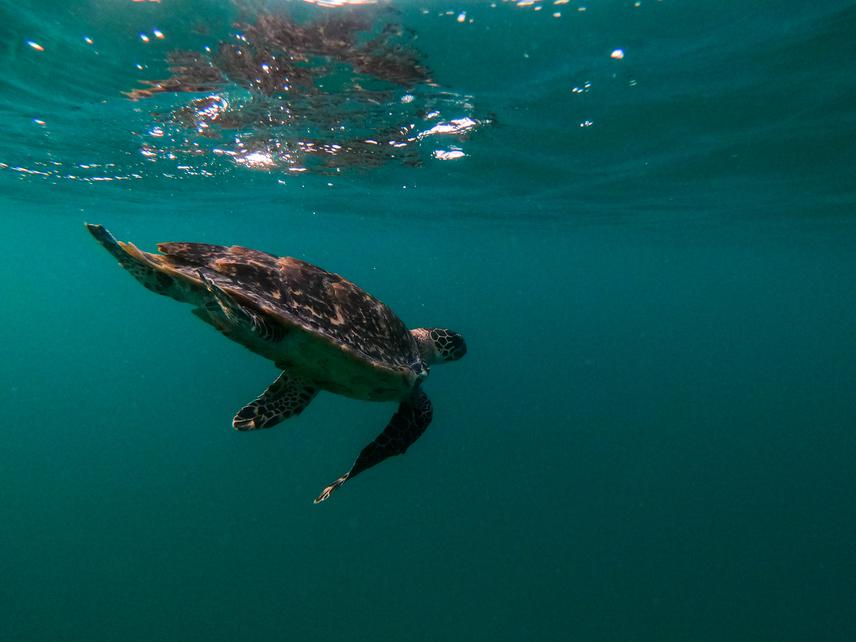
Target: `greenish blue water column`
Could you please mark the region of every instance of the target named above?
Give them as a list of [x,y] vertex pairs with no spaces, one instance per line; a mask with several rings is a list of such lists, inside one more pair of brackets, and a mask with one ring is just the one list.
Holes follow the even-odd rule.
[[[469,117],[481,124],[463,136],[425,135],[413,144],[418,166],[393,161],[324,174],[237,163],[228,136],[184,157],[178,129],[156,135],[164,114],[199,96],[165,93],[134,102],[121,94],[166,74],[169,48],[212,45],[267,9],[311,16],[341,10],[287,2],[247,8],[165,0],[161,3],[3,3],[0,90],[0,222],[3,226],[0,397],[0,641],[307,640],[849,641],[856,637],[856,482],[856,289],[854,8],[852,2],[796,3],[653,2],[399,3],[385,19],[409,28],[437,86],[392,95],[397,110],[439,105],[445,122]],[[470,351],[461,362],[433,368],[425,387],[434,402],[434,423],[407,454],[366,472],[319,507],[311,501],[383,427],[395,407],[321,394],[306,412],[272,430],[243,434],[230,429],[230,417],[277,376],[276,368],[195,320],[189,308],[138,287],[87,235],[83,222],[96,222],[147,250],[168,239],[238,244],[308,260],[350,278],[389,304],[409,326],[440,325],[464,332]],[[247,89],[228,87],[230,101],[248,100]]]

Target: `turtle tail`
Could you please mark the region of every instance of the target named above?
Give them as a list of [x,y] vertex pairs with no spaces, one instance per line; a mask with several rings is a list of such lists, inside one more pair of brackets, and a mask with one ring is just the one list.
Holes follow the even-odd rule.
[[174,277],[164,271],[164,267],[157,256],[142,251],[131,243],[125,243],[117,240],[107,229],[100,225],[86,223],[87,229],[100,244],[117,259],[120,265],[125,269],[146,288],[157,293],[166,295],[181,301],[187,301],[187,288],[180,285]]

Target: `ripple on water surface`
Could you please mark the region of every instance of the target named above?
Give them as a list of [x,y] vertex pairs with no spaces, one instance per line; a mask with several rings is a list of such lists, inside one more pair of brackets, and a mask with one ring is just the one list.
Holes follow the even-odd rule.
[[[467,139],[492,118],[478,114],[473,96],[448,88],[432,72],[417,44],[418,32],[402,22],[400,13],[387,6],[344,6],[370,3],[319,2],[317,7],[293,2],[270,10],[223,12],[205,18],[171,15],[168,23],[136,32],[128,26],[98,35],[83,15],[76,25],[63,24],[56,38],[45,37],[36,15],[21,15],[22,30],[42,32],[42,39],[24,41],[31,54],[24,62],[42,76],[52,65],[61,69],[63,55],[74,54],[81,81],[64,87],[51,110],[43,98],[47,77],[42,77],[2,106],[17,116],[19,145],[7,145],[0,167],[24,177],[91,183],[188,176],[212,177],[258,169],[280,175],[280,182],[304,173],[336,175],[348,170],[367,170],[391,163],[406,167],[463,158]],[[84,35],[73,42],[69,34],[77,29]],[[160,8],[151,8],[151,17],[162,15]],[[111,19],[99,17],[104,31]],[[65,67],[63,82],[70,81]]]

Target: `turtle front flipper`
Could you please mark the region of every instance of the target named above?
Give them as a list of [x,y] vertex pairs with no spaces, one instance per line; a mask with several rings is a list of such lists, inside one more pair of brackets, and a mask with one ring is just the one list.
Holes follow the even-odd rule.
[[408,399],[402,402],[397,411],[383,432],[373,441],[363,449],[350,470],[324,489],[320,495],[313,502],[317,504],[324,501],[330,497],[331,493],[351,478],[391,456],[405,453],[409,446],[417,440],[430,424],[432,417],[432,406],[430,400],[421,388],[417,387]]
[[300,414],[317,394],[318,389],[310,385],[304,380],[283,372],[257,399],[242,408],[233,419],[233,428],[243,431],[261,428],[269,428],[290,417]]

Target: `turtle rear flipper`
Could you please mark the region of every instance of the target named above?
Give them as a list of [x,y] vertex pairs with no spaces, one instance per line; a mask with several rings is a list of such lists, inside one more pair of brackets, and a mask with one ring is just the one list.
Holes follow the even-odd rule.
[[214,300],[205,304],[209,312],[214,312],[217,307],[226,319],[234,326],[242,328],[254,334],[265,341],[277,342],[282,340],[285,334],[285,330],[281,325],[270,319],[265,315],[241,303],[216,283],[204,271],[198,270],[198,276]]
[[301,413],[317,394],[318,389],[310,385],[305,381],[284,371],[257,399],[242,408],[233,419],[233,428],[243,431],[261,428],[270,428],[284,420]]
[[421,387],[417,387],[408,399],[403,401],[385,429],[378,437],[363,449],[350,470],[324,489],[320,495],[313,502],[317,504],[328,499],[333,491],[358,474],[391,456],[405,453],[409,446],[417,440],[430,424],[432,417],[432,404]]
[[95,239],[112,255],[116,258],[122,267],[126,270],[145,287],[150,290],[184,302],[189,301],[188,294],[189,290],[187,286],[178,282],[174,277],[164,271],[153,256],[142,251],[133,244],[120,242],[104,226],[86,223],[86,227]]

